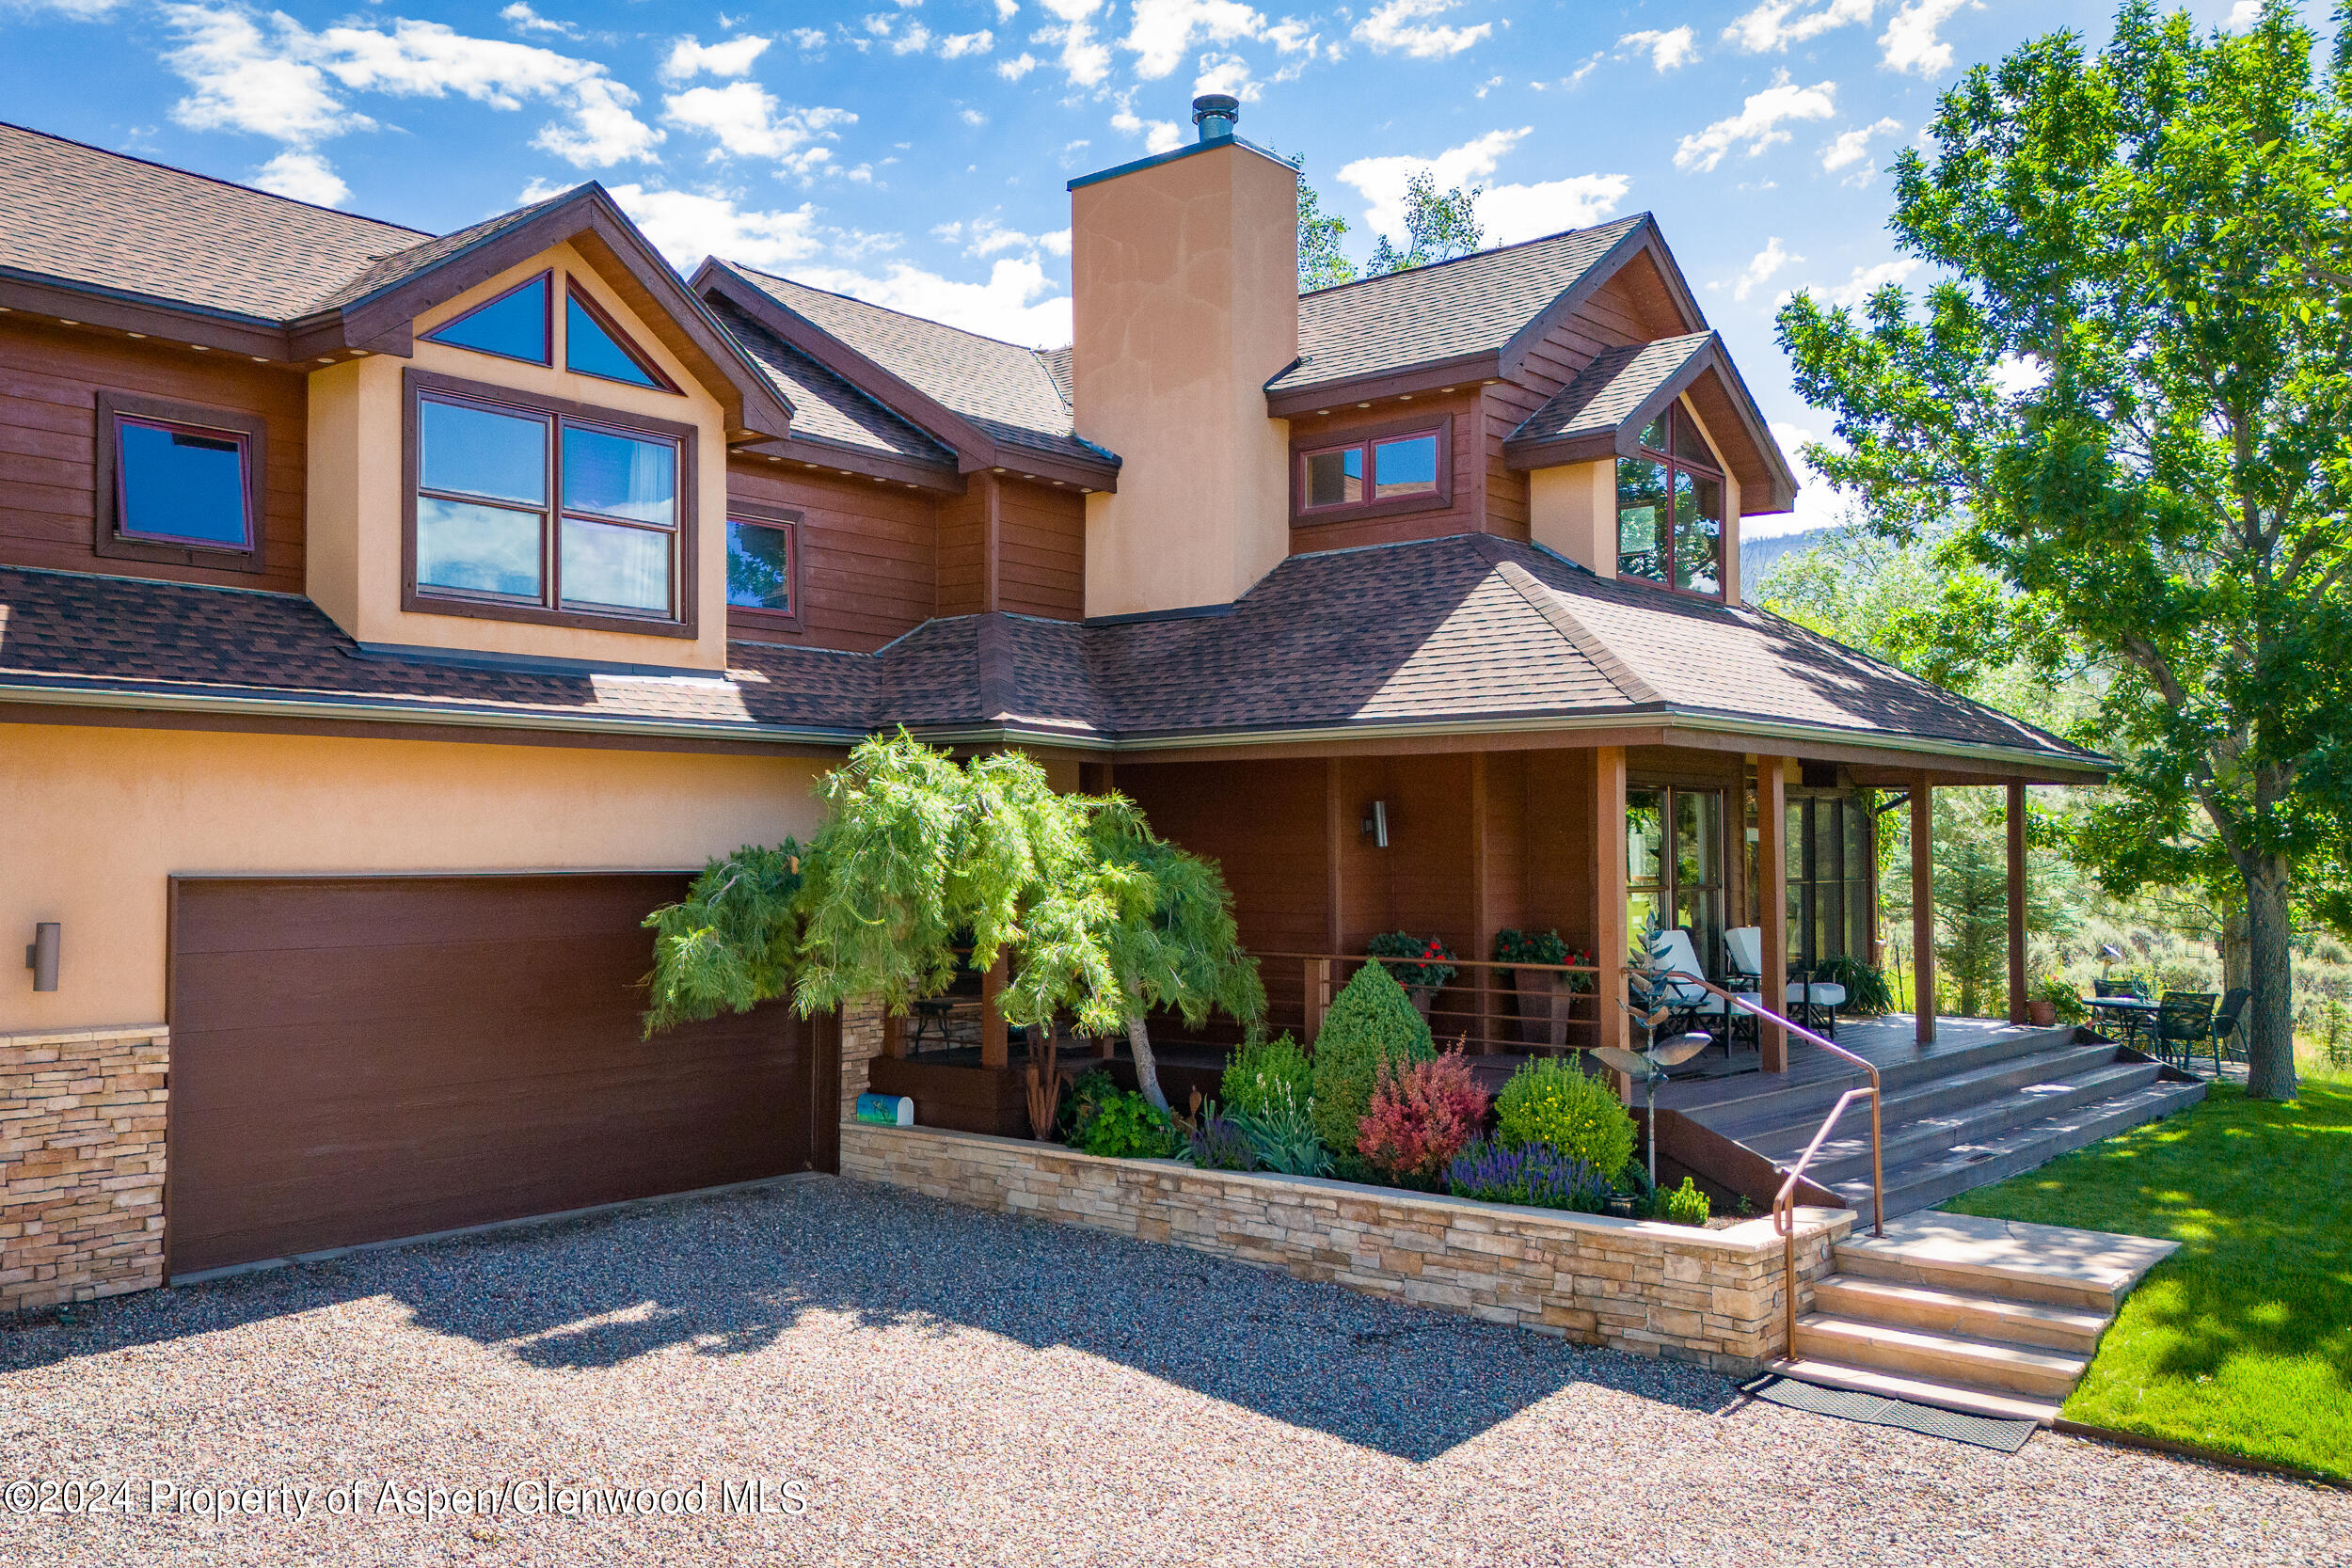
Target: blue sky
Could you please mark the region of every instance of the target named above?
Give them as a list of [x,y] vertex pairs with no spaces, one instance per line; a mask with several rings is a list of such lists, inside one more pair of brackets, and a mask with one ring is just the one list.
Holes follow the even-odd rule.
[[[1489,244],[1650,210],[1789,450],[1826,422],[1796,399],[1770,327],[1776,300],[1802,286],[1848,301],[1881,280],[1912,277],[1884,234],[1892,153],[1919,135],[1939,90],[2034,33],[2068,26],[2102,40],[2113,8],[2074,0],[1778,0],[1704,7],[1516,0],[1371,0],[1315,7],[1225,0],[899,0],[722,10],[616,0],[530,0],[253,8],[226,0],[0,0],[0,119],[437,232],[590,178],[602,181],[683,270],[710,252],[1019,341],[1067,341],[1067,179],[1176,144],[1196,90],[1240,93],[1243,135],[1293,156],[1352,230],[1346,245],[1359,259],[1396,226],[1406,180],[1430,166],[1442,185],[1479,182]],[[1798,513],[1750,531],[1803,527],[1835,515],[1816,485]],[[2197,0],[2199,20],[2222,24],[2252,0]]]

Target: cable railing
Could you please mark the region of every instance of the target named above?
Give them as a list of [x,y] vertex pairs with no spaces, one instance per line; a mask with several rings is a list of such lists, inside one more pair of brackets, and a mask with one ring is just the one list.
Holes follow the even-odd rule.
[[[1412,956],[1260,952],[1275,1026],[1289,1026],[1295,1018],[1300,1040],[1311,1042],[1332,1000],[1355,969],[1368,963],[1387,964],[1393,972],[1441,966],[1458,972],[1443,985],[1415,998],[1438,1041],[1461,1043],[1470,1053],[1576,1051],[1597,1043],[1597,966],[1511,963],[1450,957],[1439,959]],[[1289,990],[1286,974],[1299,976],[1295,997]]]

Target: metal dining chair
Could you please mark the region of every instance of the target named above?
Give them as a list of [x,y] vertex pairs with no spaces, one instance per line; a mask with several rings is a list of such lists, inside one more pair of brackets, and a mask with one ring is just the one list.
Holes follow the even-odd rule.
[[2242,987],[2228,990],[2212,1022],[2211,1044],[2216,1078],[2222,1074],[2223,1042],[2226,1036],[2231,1041],[2231,1054],[2233,1059],[2243,1057],[2245,1051],[2242,1013],[2250,997],[2250,990]]
[[2211,992],[2167,991],[2161,999],[2158,1011],[2153,1021],[2156,1054],[2168,1062],[2187,1069],[2197,1046],[2212,1038],[2217,997]]

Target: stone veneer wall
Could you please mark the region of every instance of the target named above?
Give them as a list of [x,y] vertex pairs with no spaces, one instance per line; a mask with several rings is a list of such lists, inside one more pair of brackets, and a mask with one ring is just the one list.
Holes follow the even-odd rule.
[[[1120,1232],[1380,1295],[1621,1350],[1693,1361],[1731,1374],[1749,1373],[1782,1352],[1782,1243],[1767,1216],[1718,1231],[1498,1205],[1311,1179],[1205,1171],[1172,1162],[1103,1159],[1047,1145],[932,1129],[899,1129],[848,1123],[841,1132],[841,1174],[889,1184],[971,1206]],[[1830,1247],[1854,1225],[1849,1211],[1800,1210],[1798,1259],[1802,1310],[1813,1279],[1829,1271]]]
[[159,1287],[165,1281],[164,1207],[168,1031],[156,1025],[0,1036],[0,1313]]
[[879,1002],[862,1002],[845,1006],[840,1012],[840,1116],[845,1124],[852,1121],[857,1098],[868,1088],[871,1060],[884,1053],[884,1015]]

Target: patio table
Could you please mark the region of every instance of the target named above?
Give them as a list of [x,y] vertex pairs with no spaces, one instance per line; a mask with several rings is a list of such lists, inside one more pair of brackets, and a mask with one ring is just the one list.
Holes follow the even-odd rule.
[[2137,1033],[2143,1023],[2152,1023],[2161,1009],[2161,1002],[2137,997],[2101,997],[2083,999],[2086,1006],[2095,1013],[2105,1011],[2117,1016],[2126,1029],[2126,1045],[2135,1044]]

